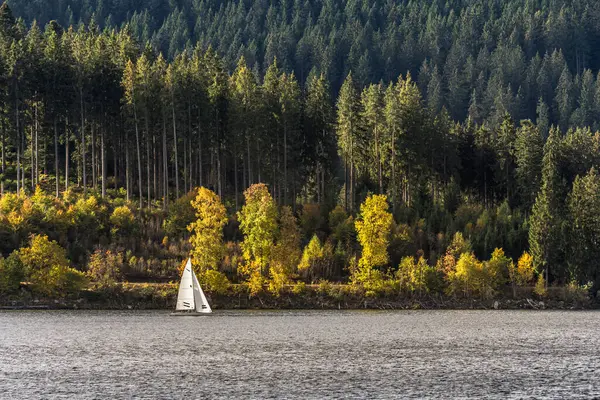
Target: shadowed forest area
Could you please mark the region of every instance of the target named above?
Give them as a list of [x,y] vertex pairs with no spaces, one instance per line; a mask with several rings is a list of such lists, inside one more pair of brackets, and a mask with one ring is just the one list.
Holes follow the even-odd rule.
[[54,297],[77,292],[91,283],[107,288],[121,281],[160,282],[177,281],[182,260],[191,254],[202,282],[213,292],[227,292],[231,283],[242,284],[250,294],[302,291],[306,284],[347,283],[370,296],[444,294],[449,296],[491,298],[507,288],[532,287],[541,298],[552,284],[595,295],[600,287],[600,133],[596,132],[600,110],[599,61],[595,54],[599,9],[595,1],[553,2],[532,1],[368,2],[298,2],[136,1],[30,2],[12,0],[0,6],[0,125],[1,145],[0,252],[0,293],[17,293],[23,281],[36,293]]

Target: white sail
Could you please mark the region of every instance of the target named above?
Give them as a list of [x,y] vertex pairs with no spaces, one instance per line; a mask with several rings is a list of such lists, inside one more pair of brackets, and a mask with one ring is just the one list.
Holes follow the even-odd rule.
[[191,260],[188,259],[188,261],[184,269],[180,283],[176,307],[176,311],[185,310],[194,310],[196,307],[194,291],[194,277],[192,269]]
[[196,276],[192,270],[194,295],[196,303],[196,311],[202,313],[211,313],[212,311],[210,306],[198,281]]

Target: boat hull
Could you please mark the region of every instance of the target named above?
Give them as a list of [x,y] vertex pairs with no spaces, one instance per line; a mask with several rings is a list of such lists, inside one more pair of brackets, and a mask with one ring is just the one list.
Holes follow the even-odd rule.
[[211,314],[212,313],[208,313],[190,312],[174,312],[169,314],[171,315],[169,316],[189,316],[193,317],[196,316],[207,316]]

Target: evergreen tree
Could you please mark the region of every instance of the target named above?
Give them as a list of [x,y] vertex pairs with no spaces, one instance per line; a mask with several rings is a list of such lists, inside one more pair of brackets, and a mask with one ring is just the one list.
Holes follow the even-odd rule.
[[[530,222],[529,238],[530,252],[538,269],[542,269],[547,277],[551,271],[556,279],[564,277],[563,264],[563,238],[564,186],[560,172],[561,158],[562,160],[560,135],[557,128],[552,128],[544,149],[544,154],[542,164],[542,185],[533,207]],[[546,283],[550,279],[546,278]]]

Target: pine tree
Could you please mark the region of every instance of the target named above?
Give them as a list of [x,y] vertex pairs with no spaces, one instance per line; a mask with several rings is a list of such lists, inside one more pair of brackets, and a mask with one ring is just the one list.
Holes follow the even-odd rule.
[[365,129],[365,146],[369,156],[364,162],[372,179],[377,183],[379,195],[383,193],[383,172],[381,152],[382,144],[382,133],[384,124],[383,115],[383,89],[380,83],[377,85],[371,85],[363,90],[361,98],[361,116]]
[[516,133],[515,146],[514,150],[516,166],[516,175],[518,183],[519,191],[523,204],[526,209],[530,209],[534,202],[541,185],[543,150],[543,139],[537,127],[531,121],[527,120],[521,122],[521,126]]
[[345,181],[344,208],[352,210],[354,207],[355,163],[355,148],[360,132],[360,105],[356,87],[351,72],[346,78],[338,96],[337,105],[337,127],[336,131],[338,139],[338,151],[344,162],[345,176]]
[[[544,270],[545,274],[548,278],[551,267],[556,270],[551,272],[555,278],[560,278],[563,273],[562,269],[563,263],[563,241],[562,230],[564,210],[564,186],[560,172],[561,158],[561,143],[558,128],[552,128],[544,149],[544,154],[542,164],[542,185],[533,207],[530,222],[529,238],[530,252],[533,257],[536,268]],[[550,281],[546,277],[546,282]]]
[[596,291],[600,284],[600,269],[597,261],[600,255],[600,178],[596,169],[592,168],[585,176],[576,178],[571,192],[568,199],[568,205],[570,221],[569,226],[569,252],[568,263],[571,276],[576,277],[580,283],[585,284],[589,280],[593,281]]

